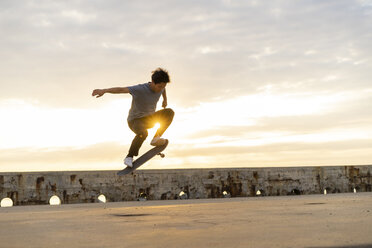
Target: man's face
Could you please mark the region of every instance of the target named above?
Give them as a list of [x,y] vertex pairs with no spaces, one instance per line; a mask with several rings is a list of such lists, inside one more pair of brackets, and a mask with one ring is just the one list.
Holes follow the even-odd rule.
[[158,93],[160,92],[166,87],[167,83],[160,83],[156,84],[153,82],[150,83],[150,87],[154,92]]

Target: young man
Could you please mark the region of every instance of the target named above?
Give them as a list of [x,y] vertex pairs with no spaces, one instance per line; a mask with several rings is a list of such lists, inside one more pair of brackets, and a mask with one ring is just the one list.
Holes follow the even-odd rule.
[[[92,94],[92,96],[100,97],[107,93],[117,94],[124,93],[128,93],[132,95],[132,102],[127,121],[129,127],[136,135],[132,142],[127,156],[124,160],[124,164],[129,167],[133,167],[133,157],[138,156],[139,150],[148,135],[147,129],[153,128],[156,123],[160,123],[160,126],[151,142],[151,145],[158,146],[165,144],[166,140],[161,137],[173,120],[174,112],[171,108],[166,108],[167,104],[167,99],[165,87],[170,81],[168,73],[166,70],[159,68],[152,72],[152,81],[147,83],[137,85],[128,87],[120,87],[104,89],[95,89]],[[157,103],[161,95],[163,96],[163,100],[162,107],[165,109],[155,112]]]

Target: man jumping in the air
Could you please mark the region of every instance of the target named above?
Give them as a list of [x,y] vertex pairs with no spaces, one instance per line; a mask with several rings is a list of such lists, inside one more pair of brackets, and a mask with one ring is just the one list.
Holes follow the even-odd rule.
[[[156,123],[160,123],[160,126],[151,142],[151,145],[156,146],[160,146],[165,144],[166,140],[161,137],[173,120],[174,112],[171,108],[166,108],[167,105],[166,86],[170,81],[168,73],[166,70],[159,68],[152,72],[152,81],[147,83],[137,85],[128,87],[119,87],[104,89],[95,89],[92,94],[92,96],[100,97],[107,93],[117,94],[122,93],[130,93],[132,96],[132,102],[127,121],[129,127],[136,135],[131,144],[128,154],[124,160],[124,164],[129,167],[133,167],[133,157],[138,156],[139,150],[148,135],[147,129],[153,128]],[[157,103],[161,94],[163,97],[163,101],[162,106],[164,109],[155,112]]]

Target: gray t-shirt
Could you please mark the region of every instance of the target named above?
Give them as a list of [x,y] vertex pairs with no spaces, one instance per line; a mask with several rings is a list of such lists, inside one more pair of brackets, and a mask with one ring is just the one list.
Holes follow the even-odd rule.
[[149,83],[145,83],[143,84],[136,85],[134,86],[128,87],[129,91],[132,96],[132,101],[131,108],[129,112],[128,119],[126,120],[130,121],[134,119],[144,117],[152,114],[155,113],[157,103],[163,91],[157,93],[151,90]]

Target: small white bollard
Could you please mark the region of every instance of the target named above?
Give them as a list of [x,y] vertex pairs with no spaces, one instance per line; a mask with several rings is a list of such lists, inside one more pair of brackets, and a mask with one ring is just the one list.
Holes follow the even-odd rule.
[[353,193],[357,193],[357,192],[355,187],[353,191],[355,192]]
[[324,195],[327,195],[327,191],[328,190],[324,189]]
[[0,206],[3,207],[11,207],[13,206],[13,202],[12,199],[8,198],[5,198],[1,200]]
[[188,195],[184,192],[182,190],[179,194],[179,199],[183,200],[188,199]]
[[55,205],[60,205],[61,203],[61,201],[59,197],[55,195],[51,197],[49,201],[49,204],[52,205],[57,206]]
[[223,191],[223,197],[226,198],[230,198],[231,196],[231,194],[226,191]]
[[98,198],[99,202],[104,203],[106,203],[106,197],[102,194],[98,196]]

